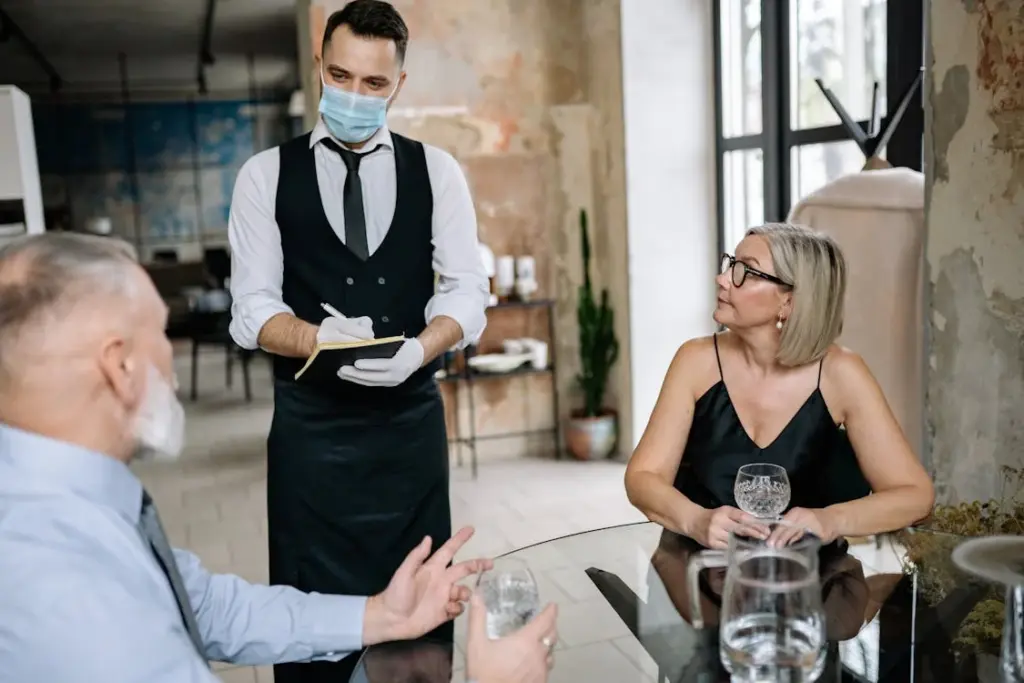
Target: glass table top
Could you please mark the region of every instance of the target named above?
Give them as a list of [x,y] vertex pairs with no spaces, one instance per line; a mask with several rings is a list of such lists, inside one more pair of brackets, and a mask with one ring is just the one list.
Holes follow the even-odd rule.
[[[504,556],[525,561],[537,580],[542,604],[553,602],[559,604],[558,633],[551,683],[716,683],[730,680],[719,661],[717,623],[725,571],[712,569],[702,575],[701,602],[706,627],[699,631],[690,625],[686,569],[690,556],[701,549],[694,543],[648,522],[571,535],[521,549]],[[910,529],[875,540],[834,544],[821,550],[820,571],[828,642],[826,668],[819,681],[879,683],[986,683],[999,681],[999,652],[1005,588],[969,577],[954,567],[949,555],[964,538],[920,529]],[[456,620],[454,643],[419,641],[374,646],[365,652],[351,681],[362,683],[463,683],[465,679],[465,615]]]

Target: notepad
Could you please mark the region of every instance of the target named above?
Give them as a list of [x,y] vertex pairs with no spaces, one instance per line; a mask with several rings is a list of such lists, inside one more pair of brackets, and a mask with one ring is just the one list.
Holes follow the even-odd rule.
[[309,379],[321,380],[336,376],[341,366],[352,365],[358,360],[376,358],[392,358],[407,339],[402,336],[384,338],[346,342],[327,342],[319,344],[303,366],[295,375],[296,381],[305,376]]

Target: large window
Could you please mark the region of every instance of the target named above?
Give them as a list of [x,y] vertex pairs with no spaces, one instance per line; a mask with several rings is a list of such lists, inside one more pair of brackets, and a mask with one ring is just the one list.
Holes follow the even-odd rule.
[[[905,24],[906,6],[914,5],[916,0],[899,0],[905,7],[894,10],[897,0],[768,0],[715,0],[718,139],[719,216],[721,247],[731,251],[749,226],[768,221],[783,220],[797,201],[835,178],[862,169],[866,158],[815,81],[819,79],[868,133],[874,101],[883,124],[890,104],[896,105],[893,86],[904,87],[902,73],[893,81],[893,55],[901,49],[915,50],[887,44],[887,34],[894,11],[899,12],[898,23]],[[900,67],[915,77],[921,61],[903,59]],[[921,11],[918,7],[916,13],[919,29]]]

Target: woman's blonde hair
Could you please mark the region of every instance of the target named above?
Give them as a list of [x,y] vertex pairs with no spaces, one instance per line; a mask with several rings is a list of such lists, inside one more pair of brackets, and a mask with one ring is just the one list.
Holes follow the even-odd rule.
[[768,243],[776,276],[792,285],[792,311],[782,328],[777,359],[780,364],[793,367],[819,360],[842,332],[846,283],[846,262],[841,250],[831,237],[803,226],[781,223],[773,223],[750,228],[746,235],[763,237]]

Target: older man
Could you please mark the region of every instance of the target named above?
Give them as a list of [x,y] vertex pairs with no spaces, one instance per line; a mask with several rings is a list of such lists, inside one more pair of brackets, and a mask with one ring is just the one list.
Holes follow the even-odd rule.
[[[184,413],[173,389],[172,348],[164,332],[167,309],[127,246],[115,240],[57,233],[30,237],[0,249],[0,683],[95,681],[104,683],[214,681],[207,659],[253,664],[337,659],[367,644],[420,636],[459,613],[469,591],[455,583],[488,565],[480,560],[447,566],[473,531],[465,528],[432,555],[426,538],[411,552],[381,594],[365,597],[303,593],[293,588],[251,585],[234,576],[207,574],[194,555],[169,548],[153,503],[126,464],[140,451],[176,456],[182,448]],[[479,632],[471,672],[481,682],[517,680],[506,671],[522,671],[523,652],[535,669],[544,662],[554,634],[553,610],[506,642],[489,643]]]

